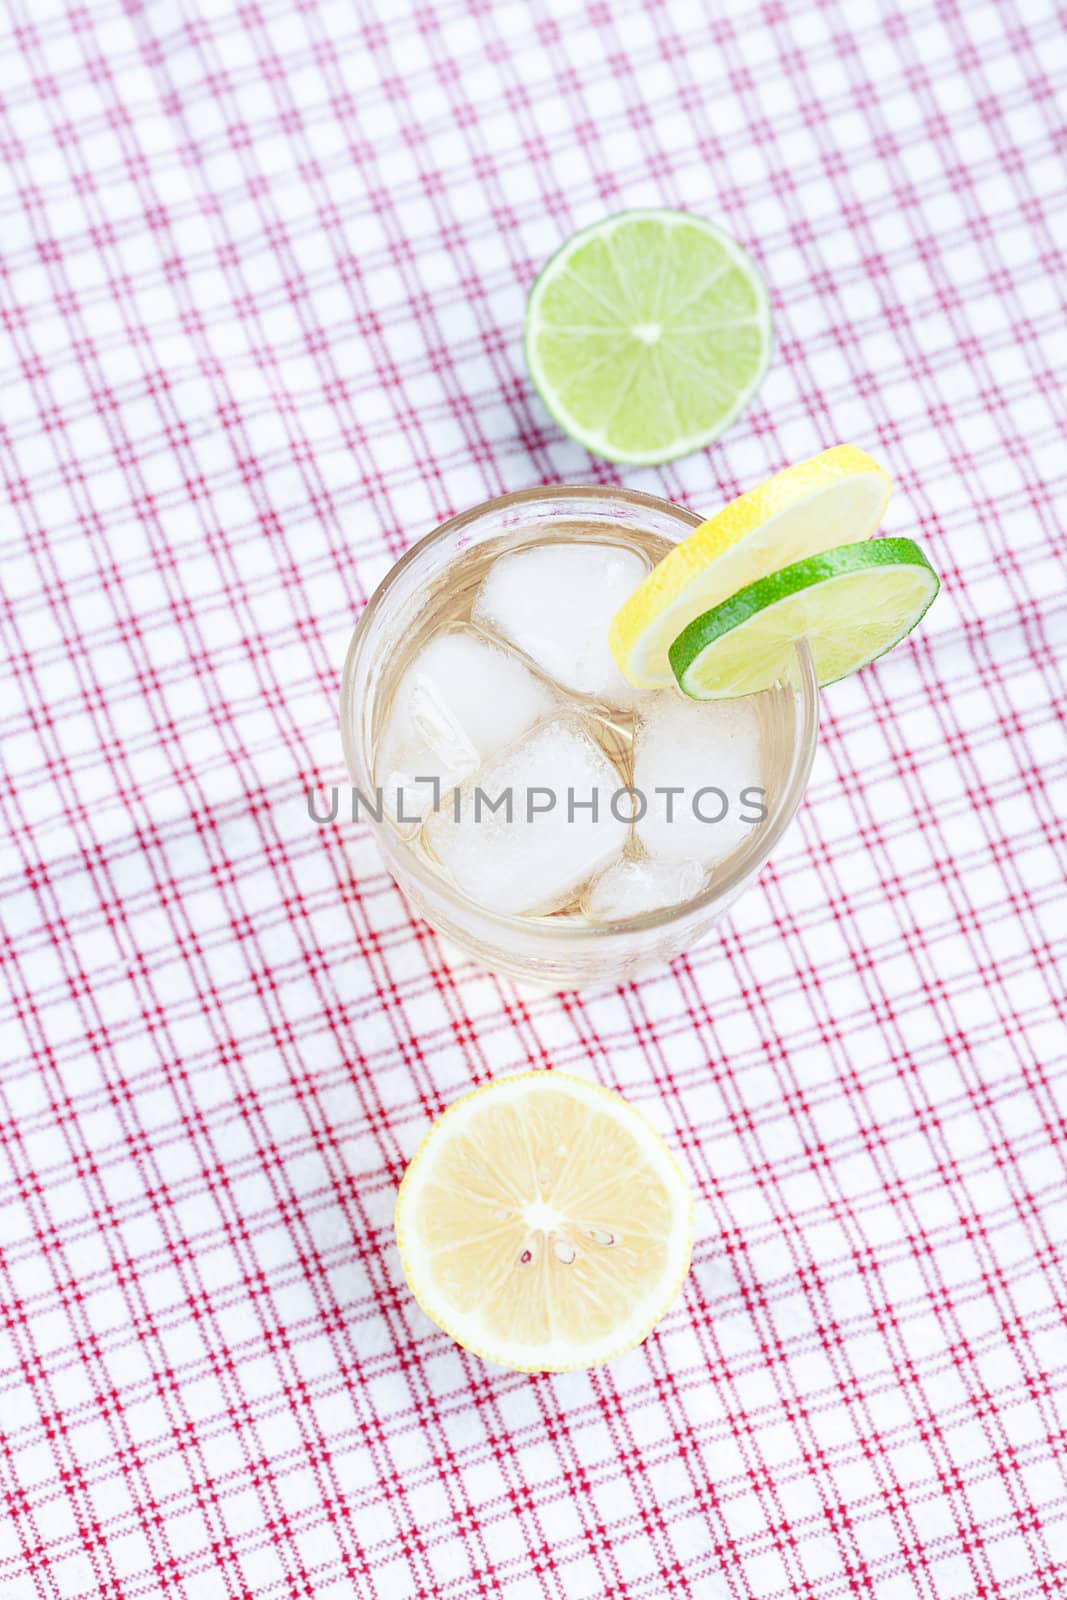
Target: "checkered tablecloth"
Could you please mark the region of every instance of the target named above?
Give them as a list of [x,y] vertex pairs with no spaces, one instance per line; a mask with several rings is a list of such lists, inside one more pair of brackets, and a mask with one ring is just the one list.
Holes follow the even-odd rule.
[[[1065,486],[1065,14],[1046,0],[646,0],[8,0],[0,40],[0,409],[4,971],[0,1055],[0,1600],[408,1600],[783,1600],[1026,1600],[1067,1595],[1067,1032],[1064,1027],[1067,594],[1055,496]],[[886,527],[921,540],[946,582],[917,639],[829,694],[808,804],[760,880],[706,944],[635,985],[559,996],[527,992],[457,962],[408,911],[364,829],[309,823],[305,789],[343,780],[334,708],[344,647],[362,603],[399,553],[452,511],[542,481],[626,482],[708,512],[781,465],[845,439],[886,461],[898,485]],[[587,1073],[640,1105],[686,1162],[699,1197],[697,1251],[683,1297],[644,1347],[590,1374],[529,1379],[480,1365],[433,1328],[405,1292],[389,1225],[398,1176],[433,1115],[471,1084],[529,1065]],[[754,253],[773,291],[778,349],[758,400],[720,443],[670,468],[619,473],[562,438],[532,394],[520,351],[524,296],[541,262],[578,225],[649,203],[685,207],[722,223]]]

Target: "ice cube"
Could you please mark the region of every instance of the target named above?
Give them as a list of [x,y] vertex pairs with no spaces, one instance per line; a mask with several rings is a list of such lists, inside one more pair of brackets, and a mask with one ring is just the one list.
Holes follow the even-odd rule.
[[429,817],[424,831],[428,845],[462,891],[479,904],[494,911],[514,914],[548,912],[567,906],[598,871],[621,855],[630,833],[628,796],[619,793],[624,780],[575,717],[564,715],[539,725],[520,743],[456,793],[451,802]]
[[608,923],[680,904],[694,897],[705,883],[706,869],[696,860],[668,861],[647,859],[621,860],[611,865],[588,887],[581,906],[589,919],[597,923]]
[[458,628],[439,633],[422,649],[401,676],[376,754],[376,781],[382,786],[385,808],[403,832],[417,826],[434,804],[434,785],[417,779],[438,779],[441,797],[470,777],[508,745],[520,739],[537,720],[551,712],[556,702],[551,690],[514,655],[470,630]]
[[634,743],[634,785],[647,802],[647,811],[634,823],[637,836],[649,856],[660,861],[698,861],[706,867],[717,864],[751,838],[765,800],[765,777],[759,714],[754,699],[707,702],[689,701],[673,690],[648,697],[637,710]]
[[631,706],[637,694],[620,673],[608,645],[608,628],[616,611],[648,573],[648,563],[637,552],[596,540],[581,542],[555,542],[518,550],[502,556],[492,566],[475,601],[473,621],[515,643],[545,674],[566,689],[617,706]]

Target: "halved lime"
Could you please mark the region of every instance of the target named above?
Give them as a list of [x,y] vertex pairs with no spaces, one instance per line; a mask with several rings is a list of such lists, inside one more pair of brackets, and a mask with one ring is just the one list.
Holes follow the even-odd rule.
[[702,700],[732,698],[761,691],[786,678],[796,642],[803,637],[810,648],[820,686],[828,684],[855,671],[892,648],[916,626],[938,593],[939,580],[916,543],[899,536],[846,545],[794,563],[745,587],[689,624],[669,648],[670,664],[681,689],[690,697]]
[[751,259],[732,238],[702,218],[665,209],[622,212],[574,235],[549,261],[531,289],[526,316],[526,358],[532,380],[550,413],[563,430],[593,453],[623,464],[659,464],[707,445],[733,421],[763,379],[771,348],[771,317],[766,289]]

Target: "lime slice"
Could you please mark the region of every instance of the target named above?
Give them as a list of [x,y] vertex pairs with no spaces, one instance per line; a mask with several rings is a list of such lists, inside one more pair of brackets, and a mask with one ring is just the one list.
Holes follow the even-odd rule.
[[809,646],[820,685],[827,685],[855,671],[892,648],[916,626],[938,593],[939,581],[919,547],[907,538],[887,538],[843,546],[795,563],[749,585],[689,624],[670,647],[670,664],[685,694],[700,700],[732,698],[761,691],[786,677],[796,642],[804,638]]
[[661,561],[619,609],[611,625],[609,641],[617,663],[629,682],[642,687],[660,687],[674,682],[667,651],[686,624],[748,584],[788,564],[839,545],[868,537],[878,527],[890,499],[891,481],[884,469],[854,445],[839,445],[781,471],[732,502],[699,527]]
[[728,235],[699,217],[666,209],[623,212],[576,234],[551,258],[531,289],[526,316],[526,356],[529,373],[548,410],[563,430],[592,452],[615,462],[634,464],[660,463],[706,446],[735,419],[759,385],[768,363],[771,346],[771,319],[766,289],[750,258]]
[[677,1161],[651,1125],[621,1097],[594,1084],[554,1071],[535,1071],[498,1079],[453,1103],[433,1126],[407,1169],[397,1198],[395,1226],[404,1274],[421,1309],[460,1344],[485,1359],[522,1371],[562,1371],[601,1363],[642,1341],[676,1296],[688,1270],[693,1232],[692,1196]]

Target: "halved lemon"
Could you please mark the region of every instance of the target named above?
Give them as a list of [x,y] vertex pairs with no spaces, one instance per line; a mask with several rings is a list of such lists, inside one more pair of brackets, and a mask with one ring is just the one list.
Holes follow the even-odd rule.
[[843,544],[867,538],[880,524],[891,494],[891,481],[884,469],[855,445],[839,445],[779,472],[721,509],[665,556],[616,613],[610,627],[608,643],[627,681],[641,687],[662,687],[674,682],[667,650],[690,622],[749,584],[785,566]]
[[585,1080],[554,1071],[536,1071],[498,1079],[456,1100],[434,1124],[409,1165],[397,1196],[395,1226],[404,1274],[421,1309],[460,1344],[485,1359],[520,1371],[562,1371],[599,1364],[643,1341],[675,1298],[689,1268],[693,1230],[692,1194],[677,1161],[651,1124],[620,1096]]

